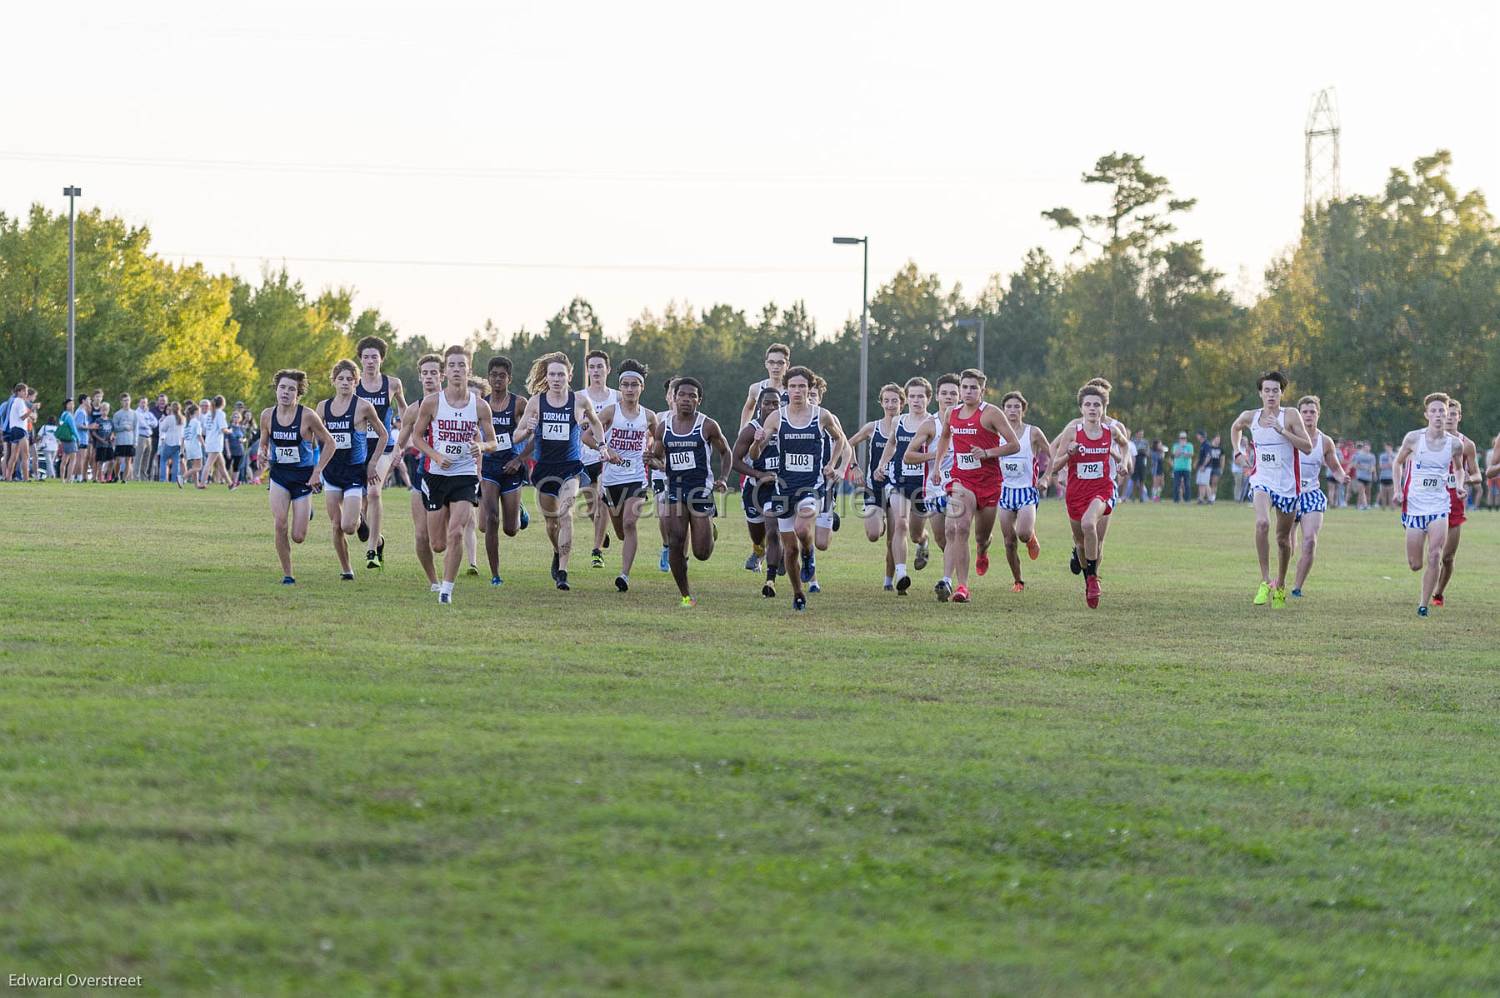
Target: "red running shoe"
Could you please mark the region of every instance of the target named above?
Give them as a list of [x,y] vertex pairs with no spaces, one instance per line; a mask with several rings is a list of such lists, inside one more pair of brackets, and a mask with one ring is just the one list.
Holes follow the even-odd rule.
[[1037,560],[1040,554],[1041,548],[1040,544],[1034,533],[1027,543],[1027,548],[1028,554],[1031,560]]
[[1097,608],[1101,591],[1098,577],[1090,575],[1085,579],[1085,589],[1086,603],[1089,608]]
[[961,585],[957,587],[952,596],[952,601],[958,603],[968,603],[970,599],[969,591],[965,585]]
[[981,577],[986,576],[989,566],[989,557],[987,551],[977,556],[975,564],[976,572]]
[[1024,581],[1015,581],[1012,586],[1011,591],[1016,593],[1023,592],[1025,588]]
[[1444,604],[1444,598],[1440,595],[1436,595],[1432,597],[1430,602],[1433,607],[1442,607]]

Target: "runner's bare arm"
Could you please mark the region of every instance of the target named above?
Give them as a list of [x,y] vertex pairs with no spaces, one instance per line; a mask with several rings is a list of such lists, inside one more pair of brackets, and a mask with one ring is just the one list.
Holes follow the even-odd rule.
[[534,431],[539,415],[538,399],[542,396],[538,395],[529,399],[512,435],[513,446],[519,452],[523,443],[529,438]]
[[316,488],[321,486],[322,475],[326,466],[332,459],[336,451],[335,442],[323,422],[314,409],[303,407],[302,430],[304,438],[317,444],[319,448],[319,457],[309,479],[309,484]]

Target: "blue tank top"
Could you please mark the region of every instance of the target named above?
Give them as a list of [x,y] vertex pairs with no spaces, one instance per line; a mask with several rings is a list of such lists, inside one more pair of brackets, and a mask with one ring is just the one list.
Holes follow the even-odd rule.
[[534,458],[538,464],[547,465],[564,464],[581,460],[580,430],[577,424],[575,393],[570,390],[565,403],[560,406],[554,406],[548,401],[546,391],[537,396],[539,418],[535,436]]
[[662,440],[666,458],[669,487],[703,487],[710,479],[708,457],[708,445],[703,430],[706,417],[700,412],[688,432],[680,434],[673,430],[674,415],[667,415],[662,422]]
[[871,438],[869,456],[869,467],[867,471],[867,485],[873,487],[879,484],[891,484],[894,480],[894,476],[890,465],[886,467],[886,477],[878,483],[874,476],[876,465],[884,451],[889,439],[881,428],[880,421],[877,420],[874,425]]
[[511,440],[515,427],[515,395],[507,392],[505,398],[501,400],[498,408],[496,401],[491,398],[486,398],[486,402],[490,405],[493,430],[499,447],[497,451],[485,455],[485,462],[507,463],[516,455]]
[[[367,399],[374,408],[378,418],[387,429],[389,443],[394,444],[395,435],[390,432],[393,424],[389,386],[389,377],[382,374],[380,388],[376,391],[368,391],[363,388],[362,380],[356,380],[355,391],[356,397]],[[376,435],[370,431],[366,431],[367,438],[374,439]]]
[[782,408],[775,442],[781,459],[781,483],[788,494],[818,487],[821,477],[821,471],[826,462],[823,458],[825,445],[823,429],[820,424],[820,408],[811,406],[810,422],[802,426],[795,426],[790,421],[788,408]]
[[335,443],[335,452],[326,468],[331,472],[363,466],[369,458],[365,434],[354,432],[354,423],[359,401],[357,397],[352,398],[346,412],[339,416],[333,415],[331,407],[335,399],[325,401],[322,414],[324,423]]
[[[896,447],[890,472],[892,476],[891,480],[906,488],[916,488],[922,486],[925,480],[926,464],[915,464],[909,465],[905,463],[905,455],[915,435],[915,429],[907,429],[904,424],[908,414],[904,414],[896,421],[895,432]],[[920,419],[917,426],[922,425]]]
[[272,408],[270,423],[271,446],[270,453],[273,475],[278,471],[293,473],[293,469],[311,469],[316,463],[313,446],[302,437],[301,422],[305,408],[299,404],[292,422],[288,425],[278,422],[275,407]]
[[[763,471],[780,472],[780,455],[776,438],[766,441],[759,456],[749,460],[749,465],[757,471]],[[762,423],[757,419],[751,421],[751,426],[758,430],[762,427]],[[750,479],[746,481],[753,484],[754,480]]]

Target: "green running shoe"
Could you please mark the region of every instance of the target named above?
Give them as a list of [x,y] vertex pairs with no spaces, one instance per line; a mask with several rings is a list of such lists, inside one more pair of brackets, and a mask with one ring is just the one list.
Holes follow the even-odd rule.
[[1262,582],[1259,587],[1253,601],[1253,605],[1260,606],[1267,603],[1271,593],[1271,587],[1268,583]]

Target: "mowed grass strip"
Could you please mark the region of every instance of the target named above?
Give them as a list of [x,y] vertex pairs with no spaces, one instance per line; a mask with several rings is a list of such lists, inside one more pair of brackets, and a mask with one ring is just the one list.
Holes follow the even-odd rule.
[[794,616],[786,583],[775,602],[761,600],[737,512],[723,518],[716,558],[691,567],[699,607],[680,610],[648,520],[629,595],[613,591],[618,543],[600,572],[576,558],[569,595],[551,589],[542,523],[502,545],[503,588],[461,575],[454,606],[438,608],[414,564],[405,494],[391,493],[386,569],[340,583],[322,510],[295,556],[298,586],[280,587],[262,490],[185,494],[152,486],[80,487],[52,483],[0,491],[11,532],[0,538],[0,803],[0,961],[7,973],[142,973],[149,990],[772,993],[1019,993],[1101,991],[1492,993],[1500,989],[1500,791],[1498,517],[1473,515],[1448,606],[1422,622],[1391,514],[1333,511],[1305,598],[1278,612],[1248,605],[1257,580],[1248,508],[1125,507],[1111,530],[1100,610],[1084,608],[1059,503],[1043,505],[1040,562],[1023,561],[1029,589],[1014,595],[999,547],[970,607],[936,604],[931,565],[904,599],[880,591],[881,555],[852,515],[818,564],[825,591]]

